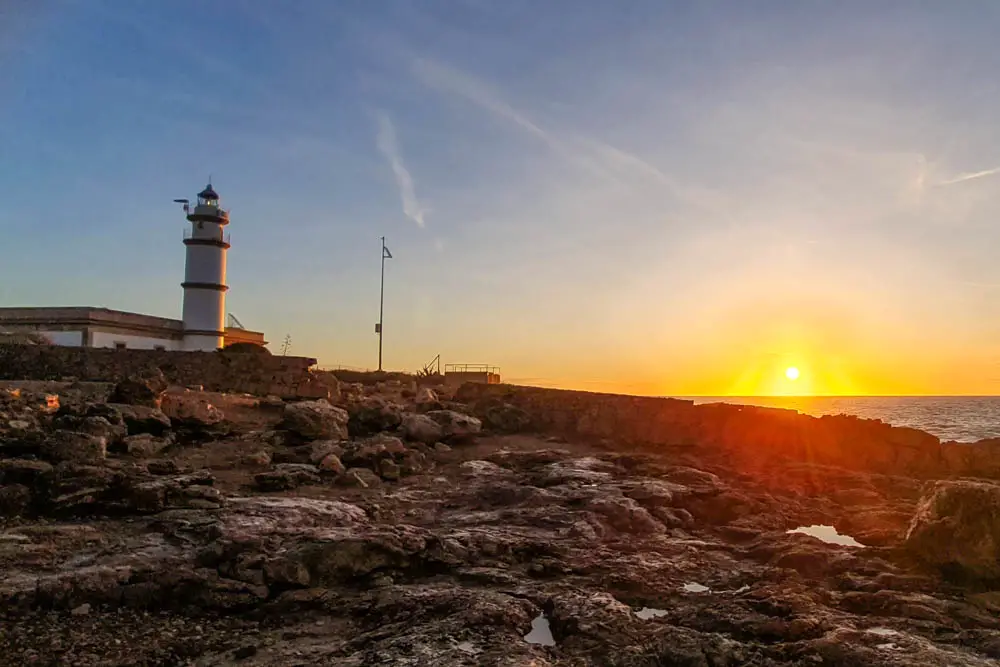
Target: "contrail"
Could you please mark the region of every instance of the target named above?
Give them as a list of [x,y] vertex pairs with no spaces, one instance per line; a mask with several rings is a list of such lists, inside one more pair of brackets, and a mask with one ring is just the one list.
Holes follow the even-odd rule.
[[387,159],[395,175],[402,202],[404,214],[422,228],[425,226],[424,209],[416,195],[413,180],[403,161],[397,142],[395,129],[388,115],[384,112],[378,112],[377,117],[378,122],[377,147]]
[[951,179],[939,183],[939,185],[951,185],[1000,173],[1000,167],[999,167],[989,169],[976,172],[961,174]]

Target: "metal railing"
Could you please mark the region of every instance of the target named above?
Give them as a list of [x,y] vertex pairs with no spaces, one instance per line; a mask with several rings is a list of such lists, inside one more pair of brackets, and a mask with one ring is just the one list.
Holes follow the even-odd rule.
[[499,374],[499,367],[486,364],[446,364],[444,369],[445,373],[476,373]]
[[199,234],[195,235],[191,229],[185,229],[183,235],[184,240],[194,239],[205,240],[230,244],[230,233],[221,230],[215,234]]

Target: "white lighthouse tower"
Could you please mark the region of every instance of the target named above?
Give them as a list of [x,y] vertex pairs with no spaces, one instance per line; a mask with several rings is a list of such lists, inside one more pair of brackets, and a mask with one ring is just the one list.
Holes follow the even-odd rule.
[[224,346],[225,324],[225,296],[228,289],[226,282],[226,255],[230,247],[229,236],[224,230],[229,221],[229,212],[220,208],[218,195],[210,184],[197,195],[197,202],[193,209],[185,203],[185,211],[192,228],[185,233],[186,261],[183,289],[183,350],[213,351]]

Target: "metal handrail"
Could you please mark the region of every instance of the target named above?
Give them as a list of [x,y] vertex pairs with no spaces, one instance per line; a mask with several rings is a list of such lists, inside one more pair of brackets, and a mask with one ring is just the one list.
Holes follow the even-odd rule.
[[445,373],[454,372],[472,372],[479,373],[498,374],[500,370],[498,366],[492,366],[488,364],[445,364]]

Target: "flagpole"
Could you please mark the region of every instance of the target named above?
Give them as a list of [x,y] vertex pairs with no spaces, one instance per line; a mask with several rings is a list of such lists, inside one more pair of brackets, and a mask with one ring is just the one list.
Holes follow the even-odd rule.
[[385,236],[381,237],[381,271],[380,294],[379,332],[379,345],[378,368],[378,372],[382,372],[382,341],[383,319],[384,295],[384,279],[385,251]]

